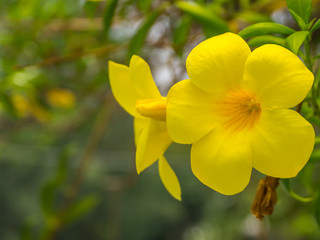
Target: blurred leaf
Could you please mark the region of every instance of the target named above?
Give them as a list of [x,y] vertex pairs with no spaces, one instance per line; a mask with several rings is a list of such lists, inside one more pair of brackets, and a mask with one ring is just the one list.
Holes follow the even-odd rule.
[[132,38],[130,41],[128,49],[128,59],[130,59],[132,55],[137,54],[139,53],[144,43],[144,41],[148,33],[148,32],[158,17],[163,11],[165,8],[166,7],[161,7],[155,11],[150,13],[146,16],[144,21],[136,33]]
[[175,27],[173,31],[173,46],[178,55],[181,55],[182,53],[183,47],[186,42],[188,38],[189,33],[192,22],[190,17],[186,15],[182,17],[179,22]]
[[289,11],[290,10],[294,12],[303,19],[305,23],[308,23],[309,20],[311,15],[312,5],[312,1],[310,0],[286,0]]
[[245,12],[240,12],[236,14],[236,18],[243,20],[251,24],[262,22],[270,22],[271,20],[269,16],[265,14],[259,13],[252,11],[243,11]]
[[285,42],[289,49],[295,54],[297,54],[299,49],[303,43],[306,39],[309,34],[309,31],[300,31],[293,33],[293,34],[286,38]]
[[314,197],[315,196],[311,197],[303,197],[297,194],[292,190],[291,186],[290,179],[281,179],[281,182],[284,187],[289,194],[290,196],[299,201],[304,202],[309,202],[313,201]]
[[320,121],[319,117],[318,117],[313,114],[312,114],[308,116],[306,116],[306,119],[311,123],[318,126],[319,128],[320,126]]
[[191,16],[198,22],[202,25],[207,36],[208,37],[224,33],[229,31],[229,28],[226,22],[222,19],[214,15],[215,14],[206,7],[201,5],[194,2],[189,2],[179,1],[175,3],[178,8],[187,14]]
[[84,197],[73,205],[70,208],[66,214],[64,222],[67,224],[70,224],[89,213],[93,208],[97,206],[100,201],[100,199],[97,194],[91,194],[89,195]]
[[17,116],[18,118],[18,115],[15,107],[12,100],[6,93],[2,92],[0,92],[0,100],[1,104],[5,111],[11,115],[11,116],[16,118]]
[[112,21],[115,11],[118,1],[119,0],[108,0],[105,7],[103,16],[104,30],[106,38],[108,38],[108,35],[109,31]]
[[56,171],[55,176],[54,176],[46,182],[41,191],[40,196],[42,210],[46,219],[46,220],[50,221],[54,211],[53,207],[54,207],[55,196],[56,196],[58,190],[65,181],[66,180],[67,172],[67,164],[70,157],[70,152],[68,147],[62,151],[62,152],[59,158],[58,165]]
[[307,30],[307,25],[301,17],[293,11],[289,9],[290,12],[292,16],[297,23],[300,27],[302,30]]
[[31,223],[28,219],[24,221],[20,230],[20,239],[23,240],[33,240],[34,238],[32,232],[33,228],[35,227],[33,223]]
[[318,225],[320,228],[320,191],[318,191],[318,193],[314,202],[314,215]]
[[83,7],[84,10],[88,18],[94,18],[96,11],[99,6],[99,2],[97,1],[86,1]]
[[239,34],[244,39],[262,35],[270,34],[274,34],[289,35],[294,33],[295,31],[292,29],[283,25],[276,23],[269,22],[266,22],[262,23],[257,23],[247,27],[240,31]]
[[250,7],[250,0],[241,0],[239,1],[241,8],[242,9],[246,9]]
[[255,37],[251,39],[248,41],[248,45],[251,47],[257,47],[261,46],[265,44],[276,44],[285,47],[285,39],[282,39],[284,38],[268,35],[263,35],[261,36]]
[[145,12],[149,10],[152,2],[152,0],[138,0],[140,1],[136,1],[137,5],[140,10],[145,11]]
[[320,149],[315,149],[312,154],[311,153],[310,160],[308,161],[313,162],[319,162],[320,160]]
[[311,28],[310,31],[311,32],[313,32],[320,28],[320,19],[318,19]]
[[57,190],[60,185],[56,180],[50,180],[44,185],[41,191],[41,205],[43,213],[46,219],[47,220],[52,217],[53,213],[53,206],[55,198],[55,195]]

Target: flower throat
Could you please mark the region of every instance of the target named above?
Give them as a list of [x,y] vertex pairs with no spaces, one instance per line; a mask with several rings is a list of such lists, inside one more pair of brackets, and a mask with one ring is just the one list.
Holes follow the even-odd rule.
[[243,89],[239,89],[237,90],[233,90],[227,93],[221,102],[219,102],[220,107],[220,111],[222,118],[222,126],[229,130],[234,131],[239,131],[253,128],[255,124],[259,119],[261,114],[261,108],[260,103],[255,96],[255,95]]

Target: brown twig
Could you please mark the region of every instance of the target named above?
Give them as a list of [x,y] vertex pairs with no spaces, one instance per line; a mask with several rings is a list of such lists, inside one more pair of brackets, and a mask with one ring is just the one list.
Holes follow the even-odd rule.
[[48,58],[40,62],[26,65],[21,65],[15,66],[15,70],[20,70],[29,67],[43,67],[61,63],[78,59],[86,55],[91,55],[100,56],[105,55],[113,51],[115,51],[126,46],[122,45],[110,45],[104,47],[96,48],[91,50],[80,52],[75,53],[70,55],[54,57]]

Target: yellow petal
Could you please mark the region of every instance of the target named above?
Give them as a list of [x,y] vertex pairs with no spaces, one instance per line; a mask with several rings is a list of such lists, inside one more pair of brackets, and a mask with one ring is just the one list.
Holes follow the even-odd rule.
[[136,91],[135,90],[133,85],[130,79],[129,69],[127,66],[110,61],[109,62],[109,76],[111,89],[114,96],[117,101],[120,105],[122,107],[130,114],[134,116],[139,115],[136,110],[136,101],[144,97]]
[[214,96],[201,90],[192,84],[190,80],[183,80],[172,87],[168,93],[167,114],[167,123],[168,131],[172,139],[176,142],[186,144],[192,143],[200,139],[215,127],[215,119],[216,117],[214,107]]
[[131,59],[129,68],[131,80],[134,87],[136,91],[146,98],[152,99],[153,98],[160,98],[161,96],[157,87],[153,79],[149,66],[141,57],[134,55]]
[[159,174],[162,181],[165,187],[170,194],[176,199],[180,201],[181,201],[181,191],[180,184],[177,177],[175,173],[163,155],[159,159]]
[[139,141],[136,147],[136,164],[137,172],[139,173],[152,164],[162,156],[172,142],[172,141],[168,134],[166,124],[163,122],[151,119],[150,120],[146,127],[142,130]]
[[142,133],[144,129],[148,126],[151,119],[143,117],[135,117],[134,120],[134,132],[135,146],[138,146],[139,141]]
[[287,109],[280,110],[272,110],[262,112],[259,122],[252,132],[252,137],[250,142],[253,156],[253,164],[255,169],[269,176],[281,178],[288,178],[295,177],[304,166],[308,160],[314,147],[315,135],[313,128],[308,122],[295,111]]
[[297,56],[288,50],[280,46],[271,44],[269,45],[265,45],[254,50],[246,62],[244,76],[244,86],[256,94],[263,106],[277,108],[290,108],[295,106],[301,102],[305,98],[313,83],[314,76],[305,66]]
[[226,131],[222,127],[218,127],[211,132],[199,141],[193,144],[191,151],[191,168],[196,177],[203,183],[209,187],[225,195],[232,195],[241,192],[247,185],[250,179],[252,167],[252,157],[249,145],[244,134],[240,133],[231,133]]
[[231,33],[227,33],[213,37],[202,42],[193,49],[186,60],[187,71],[191,81],[198,87],[204,91],[215,94],[219,94],[229,88],[233,88],[238,86],[242,80],[245,62],[247,58],[251,53],[250,49],[244,40],[238,35]]

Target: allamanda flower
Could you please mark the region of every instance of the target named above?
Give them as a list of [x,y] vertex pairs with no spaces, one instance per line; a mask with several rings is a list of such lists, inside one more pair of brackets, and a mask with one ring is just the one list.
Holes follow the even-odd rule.
[[143,59],[137,56],[132,56],[129,67],[109,61],[109,75],[111,88],[114,96],[118,102],[128,113],[134,117],[134,127],[136,151],[136,167],[138,174],[159,159],[159,172],[161,180],[166,188],[172,196],[179,200],[181,199],[181,191],[179,182],[174,172],[163,155],[172,142],[168,134],[165,121],[166,115],[166,109],[167,99],[161,96],[153,80],[149,66]]
[[310,89],[314,79],[313,75],[295,55],[285,48],[275,45],[265,45],[256,49],[252,53],[244,40],[236,34],[227,33],[209,39],[202,42],[192,50],[187,59],[186,66],[190,80],[183,80],[172,87],[168,93],[167,116],[167,122],[169,134],[174,141],[185,144],[193,143],[191,151],[191,164],[192,170],[196,177],[206,185],[219,192],[228,195],[235,194],[243,190],[248,183],[251,175],[252,167],[264,174],[278,178],[290,178],[296,176],[306,163],[313,149],[315,136],[313,128],[306,120],[293,110],[287,109],[294,107],[302,101]]

